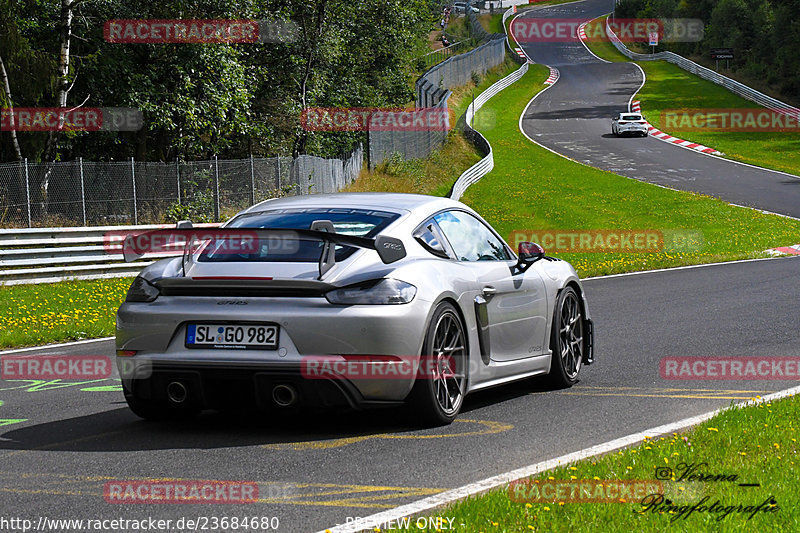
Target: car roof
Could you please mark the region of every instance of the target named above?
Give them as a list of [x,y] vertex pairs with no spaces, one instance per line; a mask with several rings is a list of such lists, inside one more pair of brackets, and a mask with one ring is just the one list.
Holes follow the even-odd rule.
[[451,207],[466,207],[461,203],[447,198],[415,194],[376,192],[366,192],[362,193],[347,193],[319,194],[295,196],[271,199],[261,202],[241,212],[242,213],[252,213],[274,209],[291,208],[307,208],[318,207],[322,208],[341,207],[379,209],[397,213],[403,211],[413,211],[424,206],[432,210],[436,210]]

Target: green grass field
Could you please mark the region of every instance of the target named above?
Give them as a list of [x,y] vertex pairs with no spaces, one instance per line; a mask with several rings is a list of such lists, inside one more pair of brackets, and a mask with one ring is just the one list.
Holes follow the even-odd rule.
[[48,284],[0,286],[0,348],[34,345],[114,335],[116,310],[123,301],[132,280],[128,278],[70,281]]
[[[661,130],[662,124],[661,112],[668,109],[737,108],[760,108],[757,104],[744,99],[715,84],[693,75],[674,65],[663,61],[637,61],[638,65],[645,71],[647,81],[635,98],[641,101],[643,114],[651,124]],[[724,153],[727,158],[764,167],[800,175],[800,132],[727,132],[671,131],[667,128],[663,130],[678,137],[714,148]],[[593,53],[609,61],[630,62],[608,41],[586,43]],[[605,16],[587,26],[587,33],[593,36],[592,24],[605,24]]]
[[[434,511],[428,515],[452,518],[455,531],[494,532],[645,531],[649,532],[748,531],[800,532],[800,515],[796,511],[797,496],[800,486],[796,471],[800,462],[798,451],[800,398],[791,397],[772,402],[730,409],[685,433],[647,439],[637,446],[603,456],[560,467],[531,478],[540,482],[536,489],[562,481],[567,488],[556,498],[538,498],[532,484],[499,488]],[[669,506],[654,497],[646,500],[647,492],[614,501],[577,503],[570,501],[569,483],[616,481],[645,480],[649,486],[663,480],[660,487],[652,489],[673,503]],[[758,511],[749,519],[752,509],[743,512],[737,507],[760,506],[766,511]],[[708,475],[723,475],[716,481],[709,481]],[[707,508],[688,511],[699,503]],[[699,474],[706,478],[703,482],[691,477]],[[740,483],[760,485],[756,487],[740,487]],[[418,531],[412,519],[410,531]],[[543,490],[538,494],[550,496],[549,491]]]

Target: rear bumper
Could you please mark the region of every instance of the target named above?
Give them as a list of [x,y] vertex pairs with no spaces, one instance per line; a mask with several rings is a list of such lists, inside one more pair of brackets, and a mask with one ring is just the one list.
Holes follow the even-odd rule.
[[[123,387],[126,397],[133,397],[139,400],[154,401],[175,407],[205,409],[237,408],[248,407],[265,410],[277,408],[311,407],[324,409],[341,407],[352,408],[398,404],[404,399],[414,382],[389,384],[401,386],[394,399],[371,399],[365,396],[352,380],[343,379],[307,379],[302,375],[300,366],[295,364],[273,365],[269,368],[257,365],[232,365],[161,363],[150,364],[145,372],[140,364],[138,370],[131,370],[130,361],[118,357],[121,375],[124,367]],[[168,387],[176,382],[181,384],[186,392],[186,399],[178,404],[169,396]],[[276,387],[288,388],[292,391],[290,403],[286,406],[277,402],[275,394]]]
[[647,125],[625,125],[619,126],[618,124],[617,128],[617,132],[621,135],[626,134],[648,134],[648,129]]
[[[263,380],[265,375],[289,375],[297,385],[298,391],[312,391],[305,395],[311,401],[314,389],[328,389],[325,379],[306,379],[301,372],[302,363],[315,356],[395,356],[406,359],[419,357],[431,304],[418,297],[407,305],[371,305],[335,306],[320,298],[236,298],[246,304],[231,306],[217,304],[231,299],[209,297],[160,297],[152,303],[123,304],[117,315],[117,349],[135,351],[136,355],[118,358],[122,379],[129,391],[138,396],[137,387],[160,387],[158,380],[145,383],[150,373],[163,375],[165,370],[199,373],[202,397],[214,398],[215,393],[210,392],[217,384],[216,375],[231,372],[241,376],[236,380],[243,389],[250,390],[255,380]],[[278,348],[274,350],[250,350],[219,348],[186,348],[187,325],[197,322],[262,322],[279,326]],[[335,388],[346,392],[346,403],[358,405],[370,402],[402,401],[412,389],[414,379],[341,379]]]

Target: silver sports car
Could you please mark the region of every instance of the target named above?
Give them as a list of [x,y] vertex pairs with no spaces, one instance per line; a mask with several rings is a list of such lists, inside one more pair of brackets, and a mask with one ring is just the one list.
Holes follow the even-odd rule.
[[[139,417],[157,419],[243,405],[286,410],[297,406],[360,407],[408,403],[421,424],[447,424],[456,417],[467,393],[531,376],[546,375],[557,388],[573,386],[583,365],[593,363],[593,328],[580,280],[569,263],[546,256],[538,244],[520,243],[517,255],[479,215],[462,203],[444,198],[409,194],[345,193],[266,200],[236,215],[214,236],[189,238],[182,257],[163,259],[145,268],[135,280],[117,314],[117,360],[128,405]],[[141,251],[125,250],[134,257]]]

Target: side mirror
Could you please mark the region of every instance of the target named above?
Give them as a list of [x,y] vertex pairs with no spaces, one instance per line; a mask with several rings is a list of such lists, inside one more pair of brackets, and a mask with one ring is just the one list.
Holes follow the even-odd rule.
[[530,242],[521,242],[518,246],[518,254],[520,262],[528,263],[532,263],[543,258],[545,255],[545,251],[539,244]]
[[523,273],[532,265],[539,260],[545,258],[545,251],[539,244],[528,242],[521,242],[518,246],[518,261],[512,268],[512,275]]

